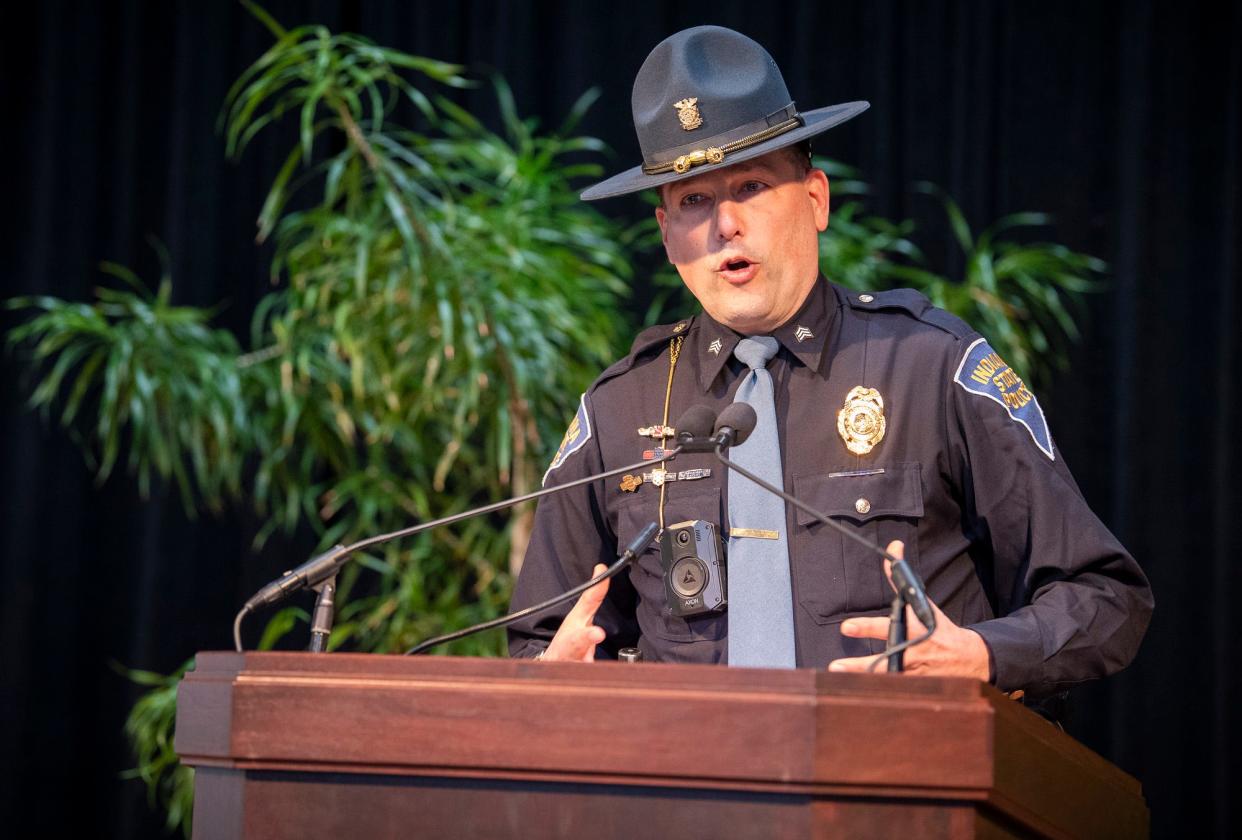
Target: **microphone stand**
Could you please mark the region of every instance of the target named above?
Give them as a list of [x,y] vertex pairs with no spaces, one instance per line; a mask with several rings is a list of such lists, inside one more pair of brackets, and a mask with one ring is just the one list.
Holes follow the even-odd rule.
[[318,593],[313,612],[312,618],[310,640],[307,651],[314,652],[325,652],[328,639],[330,635],[334,619],[336,583],[336,574],[311,588]]
[[897,591],[891,604],[889,632],[887,640],[887,649],[892,650],[896,648],[897,652],[888,654],[887,672],[904,672],[904,648],[900,646],[907,641],[907,626],[905,618],[905,600],[901,591]]

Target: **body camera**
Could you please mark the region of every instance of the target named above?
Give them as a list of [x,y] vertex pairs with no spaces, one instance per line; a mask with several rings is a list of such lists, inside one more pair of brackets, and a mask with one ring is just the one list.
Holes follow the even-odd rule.
[[660,543],[663,575],[667,600],[673,615],[684,617],[722,611],[727,603],[726,571],[723,548],[717,527],[713,523],[703,520],[691,520],[670,525],[663,532]]

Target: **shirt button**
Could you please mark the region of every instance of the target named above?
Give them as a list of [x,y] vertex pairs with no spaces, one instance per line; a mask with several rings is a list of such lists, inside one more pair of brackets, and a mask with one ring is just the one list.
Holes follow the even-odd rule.
[[859,294],[859,300],[864,303],[869,303],[874,301],[874,296],[870,294]]
[[865,514],[869,512],[871,508],[871,504],[866,498],[859,498],[855,504],[856,511],[860,514]]

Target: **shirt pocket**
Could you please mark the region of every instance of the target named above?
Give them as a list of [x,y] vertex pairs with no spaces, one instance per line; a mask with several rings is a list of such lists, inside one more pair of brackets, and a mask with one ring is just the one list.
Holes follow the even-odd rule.
[[[672,615],[665,594],[658,539],[653,541],[630,568],[630,578],[638,595],[637,618],[643,634],[670,641],[683,642],[724,639],[728,621],[724,612],[692,617],[687,619]],[[666,499],[664,520],[666,525],[696,519],[711,521],[719,530],[721,521],[721,494],[719,488],[712,487],[688,492],[669,493]],[[619,546],[626,546],[650,523],[658,520],[658,492],[650,494],[650,499],[636,498],[618,511],[617,530]]]
[[[805,503],[858,533],[861,537],[884,549],[892,539],[905,543],[905,558],[917,568],[917,530],[924,511],[920,463],[900,463],[866,470],[849,470],[794,478],[794,494]],[[894,594],[883,572],[883,557],[802,511],[797,509],[793,570],[798,602],[818,624],[832,624],[852,615],[878,613],[887,609]]]

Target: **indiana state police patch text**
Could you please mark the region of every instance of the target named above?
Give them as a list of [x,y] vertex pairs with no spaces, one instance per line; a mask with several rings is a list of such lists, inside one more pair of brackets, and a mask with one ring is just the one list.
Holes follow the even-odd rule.
[[1004,407],[1012,419],[1026,427],[1036,444],[1050,459],[1054,457],[1050,433],[1043,413],[1036,398],[1013,369],[1002,360],[983,338],[979,338],[970,345],[955,374],[954,381],[970,392],[991,399]]

